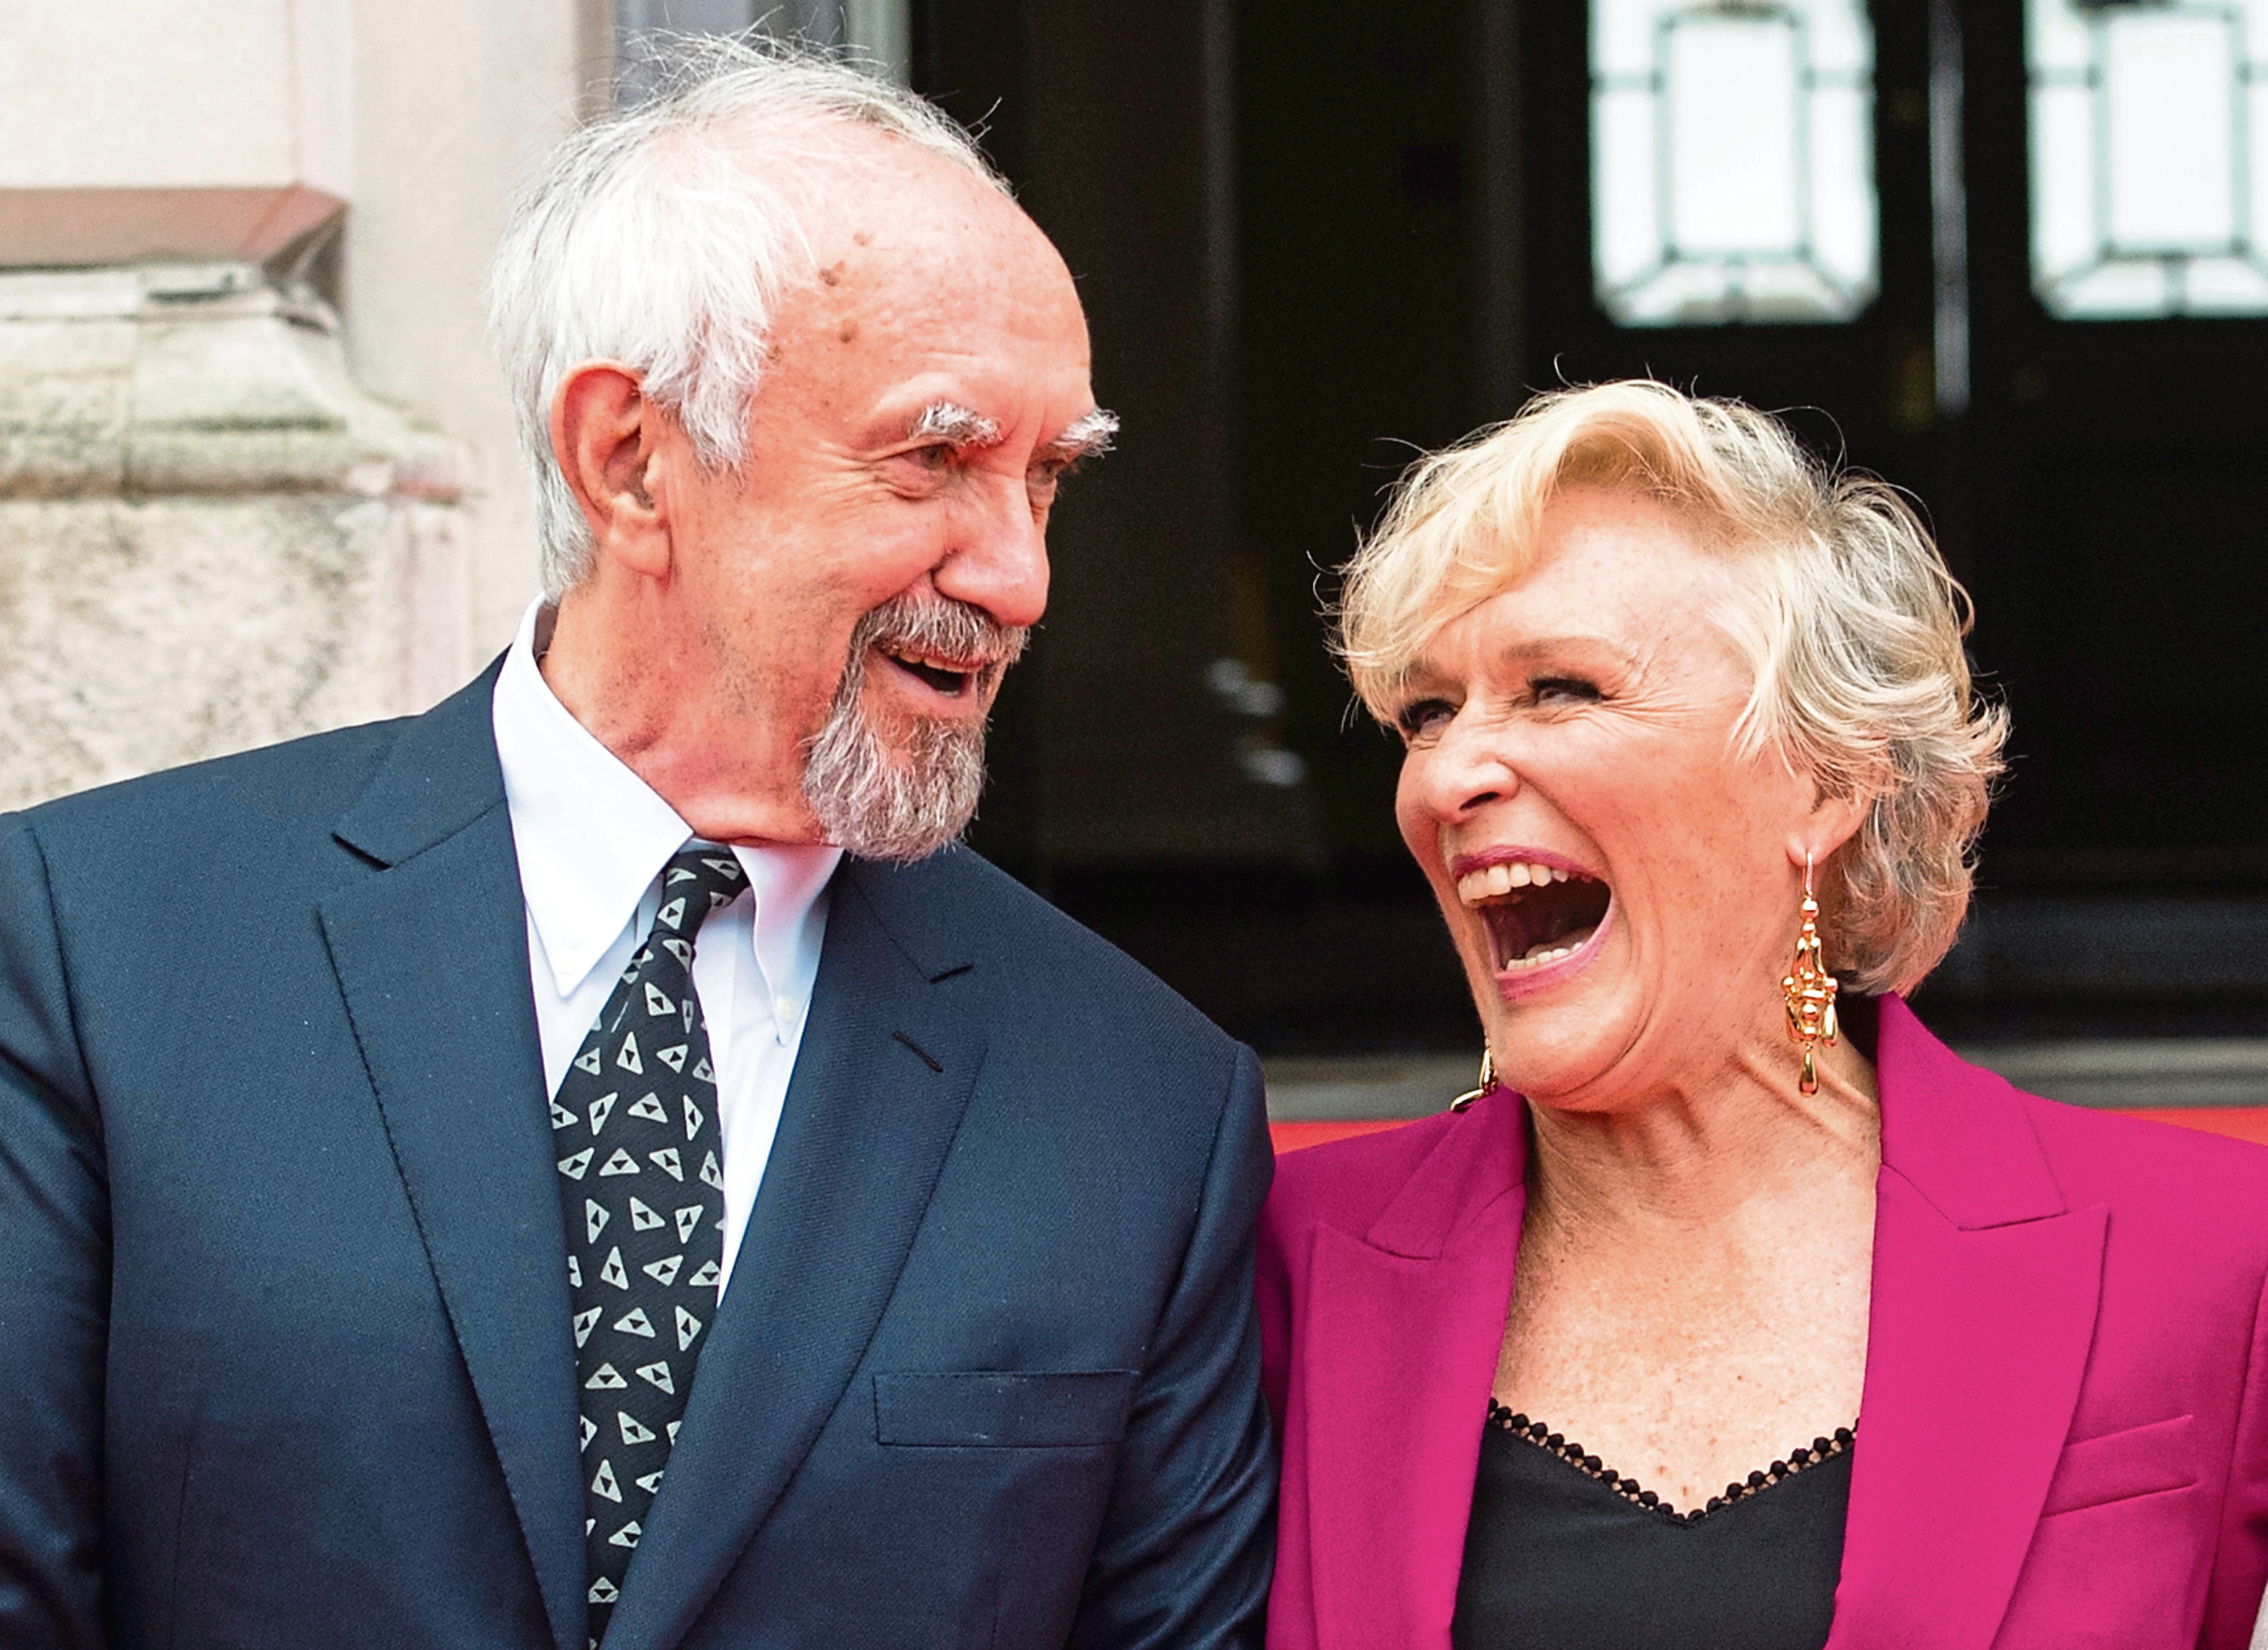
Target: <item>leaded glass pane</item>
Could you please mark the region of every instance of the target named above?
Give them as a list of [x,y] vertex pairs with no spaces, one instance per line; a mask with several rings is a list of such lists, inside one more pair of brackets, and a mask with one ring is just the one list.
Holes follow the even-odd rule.
[[1594,289],[1609,316],[1627,326],[1834,321],[1857,315],[1878,287],[1877,219],[1872,138],[1873,35],[1859,0],[1593,0],[1591,44]]
[[2067,319],[2149,318],[2177,314],[2268,314],[2268,0],[2028,0],[2027,42],[2031,114],[2032,260],[2034,289],[2051,313]]

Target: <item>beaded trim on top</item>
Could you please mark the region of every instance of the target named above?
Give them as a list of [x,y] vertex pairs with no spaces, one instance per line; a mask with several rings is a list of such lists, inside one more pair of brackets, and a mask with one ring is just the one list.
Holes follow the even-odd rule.
[[1729,1484],[1722,1495],[1711,1498],[1704,1507],[1682,1512],[1636,1481],[1604,1466],[1599,1459],[1546,1425],[1508,1410],[1491,1397],[1488,1407],[1487,1423],[1546,1450],[1635,1505],[1680,1523],[1692,1523],[1725,1506],[1747,1499],[1784,1479],[1847,1451],[1854,1441],[1853,1428],[1837,1428],[1832,1436],[1815,1439],[1810,1446],[1792,1451],[1786,1459],[1773,1462],[1768,1469],[1751,1472],[1746,1481]]

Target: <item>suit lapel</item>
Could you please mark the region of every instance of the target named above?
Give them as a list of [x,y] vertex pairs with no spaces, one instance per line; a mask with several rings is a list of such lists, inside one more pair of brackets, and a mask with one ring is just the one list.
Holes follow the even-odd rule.
[[2093,1339],[2108,1215],[2101,1206],[2068,1211],[2019,1102],[2001,1079],[1966,1065],[1934,1042],[1896,998],[1883,999],[1878,1067],[1882,1097],[1883,1160],[1878,1191],[1868,1359],[1830,1650],[1925,1644],[1935,1650],[1987,1650],[2005,1614],[2067,1433]]
[[1524,1205],[1525,1105],[1501,1090],[1451,1124],[1379,1221],[1361,1238],[1323,1225],[1314,1231],[1307,1325],[1300,1350],[1310,1488],[1307,1508],[1318,1631],[1323,1650],[1366,1650],[1385,1645],[1447,1650],[1487,1402],[1501,1345]]
[[581,1494],[574,1438],[573,1359],[562,1220],[531,995],[523,898],[488,717],[494,670],[410,727],[336,835],[382,869],[320,902],[320,919],[342,992],[446,1311],[502,1466],[559,1650],[573,1650],[584,1639]]
[[842,1397],[890,1298],[968,1100],[985,1047],[981,1029],[938,998],[932,981],[965,964],[908,953],[904,941],[918,925],[910,910],[930,871],[920,866],[896,872],[849,861],[836,880],[814,998],[773,1152],[691,1395],[678,1443],[608,1632],[608,1650],[662,1650],[684,1636],[776,1502]]

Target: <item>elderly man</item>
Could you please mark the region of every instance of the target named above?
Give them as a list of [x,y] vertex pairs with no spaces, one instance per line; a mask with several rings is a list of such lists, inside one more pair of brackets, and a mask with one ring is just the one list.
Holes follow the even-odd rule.
[[953,844],[977,799],[986,710],[1046,597],[1045,523],[1061,476],[1112,431],[1091,397],[1082,313],[1062,261],[951,123],[921,103],[825,62],[718,47],[670,96],[575,136],[520,204],[493,281],[497,325],[537,467],[547,590],[503,659],[438,710],[69,799],[0,822],[0,1323],[11,1373],[0,1435],[0,1645],[237,1646],[1190,1646],[1251,1643],[1268,1577],[1272,1472],[1249,1307],[1250,1233],[1270,1163],[1253,1060],[1125,960]]

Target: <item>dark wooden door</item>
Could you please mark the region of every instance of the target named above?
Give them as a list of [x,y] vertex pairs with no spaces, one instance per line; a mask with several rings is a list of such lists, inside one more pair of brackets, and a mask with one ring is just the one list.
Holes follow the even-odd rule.
[[[2058,319],[2035,294],[2029,249],[2033,160],[2029,150],[2022,0],[1970,0],[1964,11],[1974,401],[1962,431],[1970,543],[1968,573],[1980,608],[1977,651],[2005,689],[2014,716],[2014,773],[1991,827],[1989,871],[2001,887],[2236,888],[2268,880],[2268,318],[2184,314],[2149,319]],[[2200,99],[2228,90],[2201,83]]]
[[1723,322],[1698,325],[1616,325],[1594,295],[1590,8],[1562,3],[1517,8],[1524,243],[1516,285],[1523,309],[1521,375],[1528,389],[1649,375],[1705,394],[1729,395],[1789,415],[1808,442],[1914,486],[1932,477],[1938,435],[1932,348],[1933,298],[1926,5],[1875,7],[1873,136],[1880,216],[1879,292],[1852,320],[1824,323]]
[[[2033,167],[2022,0],[1962,0],[1938,8],[1939,101],[1956,95],[1958,152],[1940,154],[1936,193],[1966,191],[1951,245],[1932,213],[1932,8],[1916,3],[1874,5],[1880,294],[1854,319],[1830,325],[1618,326],[1593,294],[1589,9],[1572,3],[1519,8],[1520,146],[1521,371],[1529,387],[1642,373],[1787,412],[1807,441],[1911,488],[1933,519],[1980,608],[1973,650],[1989,683],[2014,713],[2012,772],[1986,840],[1985,880],[1991,890],[2231,891],[2268,883],[2268,318],[2183,314],[2143,319],[2059,318],[2036,294],[2031,251]],[[1966,400],[1946,393],[1940,310],[1948,276],[1966,331]]]

